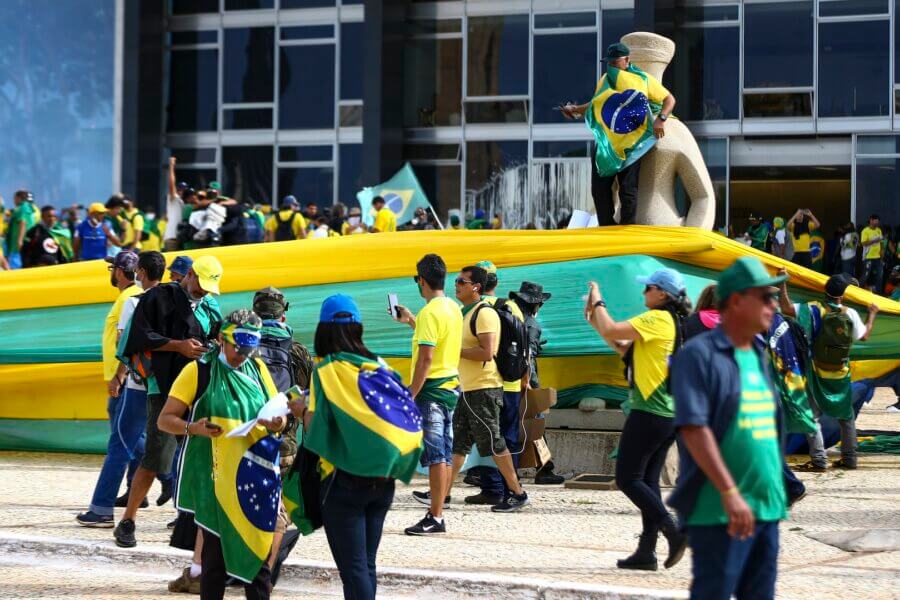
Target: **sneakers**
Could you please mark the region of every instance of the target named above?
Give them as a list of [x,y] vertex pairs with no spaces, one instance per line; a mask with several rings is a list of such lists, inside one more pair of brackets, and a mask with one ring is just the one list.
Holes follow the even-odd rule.
[[788,498],[788,504],[787,502],[788,509],[792,507],[798,502],[804,499],[807,495],[807,491],[805,489],[800,495]]
[[[127,507],[128,499],[130,492],[130,487],[126,492],[118,497],[115,501],[114,506],[119,508],[123,508]],[[145,496],[140,505],[139,508],[147,508],[149,505],[149,503]]]
[[115,542],[117,546],[125,548],[136,547],[135,528],[135,524],[133,520],[129,519],[123,519],[116,527],[114,531]]
[[491,507],[492,512],[504,513],[515,512],[520,510],[530,504],[530,500],[524,489],[521,495],[512,494],[502,502]]
[[887,407],[886,410],[887,412],[896,413],[900,413],[900,398],[898,398],[897,402]]
[[847,470],[856,470],[858,467],[856,462],[850,462],[843,458],[835,461],[832,463],[832,467]]
[[114,525],[114,519],[112,515],[99,515],[91,511],[87,511],[76,516],[76,521],[81,525],[86,527],[103,528],[112,528]]
[[168,530],[174,530],[176,526],[178,520],[177,517],[176,518],[169,522],[168,522],[166,526]]
[[[156,500],[156,506],[162,506],[168,502],[173,497],[174,491],[174,479],[169,479],[161,482],[161,492],[159,496]],[[146,497],[144,501],[146,503]]]
[[491,505],[491,506],[499,504],[503,502],[503,498],[501,495],[487,494],[483,492],[476,495],[469,496],[465,498],[465,503],[475,505]]
[[534,483],[538,485],[558,485],[564,483],[565,479],[563,476],[553,473],[552,470],[540,470],[535,476]]
[[200,577],[192,578],[190,575],[190,567],[187,567],[178,578],[168,583],[168,591],[172,593],[179,593],[200,594]]
[[404,530],[406,535],[417,536],[423,536],[446,533],[446,525],[444,520],[438,523],[429,510],[424,518],[415,525]]
[[823,473],[827,472],[827,466],[822,466],[816,465],[810,461],[799,465],[791,467],[794,471],[803,472]]
[[[418,502],[424,505],[429,506],[431,505],[431,496],[430,491],[425,492],[413,491],[412,494],[413,498]],[[451,500],[451,496],[448,495],[444,500],[443,508],[449,508]]]

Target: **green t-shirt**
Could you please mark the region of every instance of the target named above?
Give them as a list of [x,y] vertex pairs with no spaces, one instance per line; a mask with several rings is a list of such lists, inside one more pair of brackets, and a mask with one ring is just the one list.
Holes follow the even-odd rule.
[[751,226],[748,230],[751,240],[751,245],[754,249],[765,250],[766,243],[769,233],[769,226],[765,223],[760,223],[754,226]]
[[39,211],[32,201],[24,201],[13,210],[10,216],[6,239],[6,250],[8,254],[14,254],[20,252],[17,244],[19,232],[23,230],[27,232],[38,220]]
[[[752,510],[757,521],[768,522],[781,520],[787,517],[787,505],[782,470],[782,460],[776,421],[776,405],[772,394],[766,383],[756,352],[751,349],[745,350],[735,349],[735,357],[741,376],[741,398],[737,415],[720,444],[721,455],[742,496]],[[728,523],[728,518],[722,507],[721,495],[708,480],[702,487],[693,511],[687,522],[688,525],[720,525]]]

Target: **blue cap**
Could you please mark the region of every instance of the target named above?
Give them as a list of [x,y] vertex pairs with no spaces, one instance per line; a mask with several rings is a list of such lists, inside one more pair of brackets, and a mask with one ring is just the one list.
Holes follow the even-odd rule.
[[663,268],[655,272],[649,276],[640,276],[636,278],[637,282],[644,285],[653,285],[673,296],[679,296],[686,288],[685,283],[680,273],[674,269],[668,268]]
[[190,257],[181,255],[176,257],[168,268],[169,271],[178,274],[182,276],[186,276],[188,272],[192,267],[193,261]]
[[298,207],[299,204],[296,198],[292,195],[288,195],[283,198],[280,205],[282,209],[289,207]]
[[355,302],[350,296],[343,294],[337,294],[327,297],[321,307],[319,323],[362,323],[360,312]]

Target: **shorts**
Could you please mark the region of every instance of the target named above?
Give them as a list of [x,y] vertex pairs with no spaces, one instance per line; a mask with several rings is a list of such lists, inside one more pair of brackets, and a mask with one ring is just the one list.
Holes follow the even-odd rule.
[[488,457],[504,453],[507,449],[504,439],[500,433],[499,421],[503,402],[503,388],[487,388],[463,393],[453,416],[453,454],[466,455],[474,443],[481,457]]
[[170,472],[177,447],[177,441],[174,435],[160,431],[156,423],[166,400],[158,394],[147,394],[147,420],[145,453],[140,466],[148,471],[158,474],[165,474]]
[[453,440],[452,417],[451,411],[444,404],[430,400],[416,402],[423,419],[423,426],[424,450],[420,457],[420,465],[426,468],[440,463],[452,464]]

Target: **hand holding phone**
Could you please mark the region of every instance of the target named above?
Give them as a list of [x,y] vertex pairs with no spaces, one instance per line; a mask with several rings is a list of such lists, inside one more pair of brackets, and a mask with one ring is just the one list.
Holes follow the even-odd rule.
[[388,293],[389,313],[392,318],[396,320],[400,318],[400,313],[398,307],[399,304],[398,299],[398,295],[394,293]]

